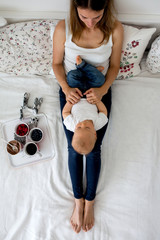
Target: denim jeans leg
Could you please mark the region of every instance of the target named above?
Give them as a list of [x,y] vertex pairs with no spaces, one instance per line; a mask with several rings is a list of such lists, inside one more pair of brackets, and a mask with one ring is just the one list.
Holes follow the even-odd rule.
[[77,88],[81,90],[83,92],[85,92],[87,90],[86,87],[86,81],[84,75],[81,70],[77,69],[76,69],[69,71],[67,75],[67,81],[69,86],[73,88]]
[[102,97],[102,101],[106,107],[107,109],[107,116],[109,120],[109,118],[111,109],[112,99],[112,95],[111,88],[109,88],[107,94],[106,94]]
[[87,157],[86,155],[86,169],[87,183],[85,197],[86,200],[90,201],[94,200],[94,199],[96,195],[96,191],[99,177],[101,165],[100,150],[95,151],[94,149]]
[[[66,129],[66,128],[63,123],[63,125],[66,136],[68,144],[68,163],[69,169],[72,185],[74,196],[75,198],[79,199],[83,197],[83,185],[82,181],[83,177],[83,156],[77,153],[73,148],[71,144],[73,135],[73,132],[70,131]],[[59,93],[60,97],[60,101],[61,111],[61,113],[66,102],[65,98],[65,94],[63,93],[61,87]],[[63,117],[62,120],[63,122]]]
[[85,77],[87,78],[86,85],[87,83],[87,89],[94,87],[99,87],[103,85],[105,81],[105,76],[95,67],[88,63],[86,63],[83,59],[83,65],[81,65],[81,64],[77,66],[77,69],[79,69],[83,72]]
[[97,131],[97,140],[94,148],[91,153],[89,153],[86,157],[86,167],[87,181],[87,185],[85,197],[86,200],[90,201],[94,200],[94,199],[96,195],[96,191],[98,183],[100,173],[101,165],[101,147],[103,138],[106,131],[107,125],[107,123],[104,127]]
[[71,179],[73,192],[76,199],[79,199],[84,197],[83,194],[83,156],[77,153],[72,147],[73,146],[69,146],[68,149],[69,154],[68,163],[69,170]]

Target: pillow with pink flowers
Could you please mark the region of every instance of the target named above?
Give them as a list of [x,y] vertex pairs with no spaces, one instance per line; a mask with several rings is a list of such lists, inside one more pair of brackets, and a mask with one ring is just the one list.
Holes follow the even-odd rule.
[[122,49],[120,65],[120,69],[118,74],[117,77],[118,80],[129,78],[135,76],[139,74],[141,70],[140,67],[140,62],[144,53],[145,50],[153,34],[156,30],[156,28],[142,28],[140,29],[132,26],[124,25],[123,24],[124,32],[124,36]]
[[58,20],[37,20],[35,21],[31,21],[18,23],[10,24],[4,27],[0,28],[0,72],[10,73],[18,75],[28,75],[32,74],[41,75],[49,75],[52,68],[52,42],[50,36],[50,31],[51,27],[56,26]]

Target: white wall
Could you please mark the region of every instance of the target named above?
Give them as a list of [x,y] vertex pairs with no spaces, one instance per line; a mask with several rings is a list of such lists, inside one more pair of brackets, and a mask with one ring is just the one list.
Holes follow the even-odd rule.
[[25,11],[63,11],[61,12],[66,11],[67,7],[68,5],[69,7],[69,0],[32,0],[0,0],[0,10],[7,11],[20,11],[18,10]]
[[[70,0],[20,0],[0,0],[0,10],[3,11],[51,11],[62,12],[67,10],[69,5]],[[124,14],[124,13],[129,14],[160,14],[160,1],[158,0],[115,0],[115,4],[118,10],[118,12]]]
[[117,9],[120,14],[160,14],[160,0],[115,0],[115,5]]

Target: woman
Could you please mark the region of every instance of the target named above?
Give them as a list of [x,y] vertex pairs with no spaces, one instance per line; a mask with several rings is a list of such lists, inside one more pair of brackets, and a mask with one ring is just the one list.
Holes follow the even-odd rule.
[[[94,104],[102,99],[103,102],[106,106],[109,115],[111,103],[111,90],[110,88],[118,73],[120,64],[120,60],[123,35],[123,29],[121,23],[114,18],[112,14],[112,0],[71,0],[70,11],[70,17],[69,21],[63,20],[58,23],[55,30],[53,40],[53,69],[56,77],[61,87],[60,90],[60,95],[61,111],[67,101],[73,104],[77,103],[80,99],[82,95],[81,91],[77,88],[72,88],[68,86],[66,79],[66,73],[75,68],[75,60],[77,55],[79,55],[91,64],[97,67],[102,67],[105,78],[105,82],[100,88],[91,88],[85,92],[88,103]],[[75,207],[71,219],[71,224],[73,229],[76,233],[80,232],[81,228],[85,231],[90,230],[94,224],[94,203],[100,170],[101,162],[101,143],[106,130],[106,124],[103,128],[97,131],[97,140],[94,148],[91,153],[86,156],[86,171],[87,183],[85,195],[83,193],[83,185],[82,181],[83,169],[83,156],[75,152],[71,145],[73,133],[69,131],[64,127],[68,143],[68,160],[69,168],[75,201]]]

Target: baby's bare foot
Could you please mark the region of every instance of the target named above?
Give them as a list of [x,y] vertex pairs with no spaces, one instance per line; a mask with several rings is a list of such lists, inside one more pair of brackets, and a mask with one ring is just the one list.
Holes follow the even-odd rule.
[[101,72],[105,69],[104,68],[103,66],[100,66],[96,67],[97,69],[98,70]]
[[81,229],[83,221],[84,203],[84,199],[82,198],[80,199],[75,199],[75,207],[73,211],[73,213],[70,220],[71,224],[71,225],[73,229],[76,233],[79,233]]
[[76,57],[76,61],[77,65],[81,64],[82,62],[82,60],[80,56],[79,55]]
[[89,231],[93,226],[94,224],[94,199],[93,201],[89,201],[85,200],[84,214],[83,221],[83,225],[82,227],[85,232]]

